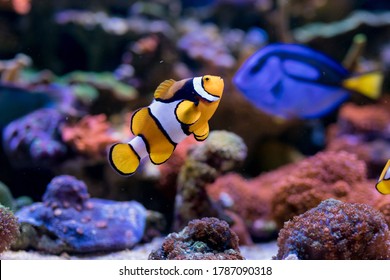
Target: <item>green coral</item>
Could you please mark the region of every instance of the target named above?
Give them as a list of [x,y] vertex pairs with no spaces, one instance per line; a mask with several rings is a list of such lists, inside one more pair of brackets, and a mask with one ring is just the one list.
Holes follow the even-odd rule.
[[[108,89],[114,93],[118,99],[124,100],[132,100],[136,98],[137,92],[135,88],[119,81],[115,78],[113,74],[109,72],[103,72],[99,73],[91,72],[75,71],[66,75],[61,78],[61,82],[66,84],[89,85],[98,88],[103,88]],[[86,91],[90,96],[91,92],[90,89],[86,90],[85,88],[82,90]]]
[[11,209],[14,209],[14,199],[9,189],[4,183],[0,182],[0,204]]

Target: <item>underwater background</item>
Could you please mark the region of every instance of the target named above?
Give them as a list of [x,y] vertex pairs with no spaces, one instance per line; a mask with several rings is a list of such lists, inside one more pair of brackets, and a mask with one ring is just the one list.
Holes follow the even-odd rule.
[[[98,259],[390,259],[390,63],[390,1],[382,0],[212,0],[207,1],[171,0],[98,0],[86,1],[64,0],[0,0],[0,259]],[[169,138],[162,124],[173,114],[189,137],[174,144],[174,150],[162,164],[156,164],[146,156],[132,176],[120,176],[111,165],[110,149],[114,143],[127,143],[140,134],[133,128],[139,126],[143,134],[152,129],[137,124],[136,111],[154,102],[193,101],[195,107],[204,102],[196,86],[180,88],[182,80],[201,77],[203,90],[207,93],[206,74],[223,78],[223,97],[200,135],[184,125],[176,108],[161,112],[154,120],[160,134]],[[155,133],[144,142],[148,153],[163,146]],[[171,99],[159,98],[162,88],[172,95]]]

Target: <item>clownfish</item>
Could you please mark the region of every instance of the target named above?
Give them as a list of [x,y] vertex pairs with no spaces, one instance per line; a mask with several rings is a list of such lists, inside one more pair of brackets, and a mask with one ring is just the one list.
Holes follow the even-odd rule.
[[388,160],[380,176],[376,185],[376,189],[382,194],[390,194],[390,160]]
[[161,164],[168,160],[177,145],[188,136],[193,134],[196,140],[201,141],[205,140],[208,136],[209,132],[209,127],[208,122],[215,112],[218,106],[223,93],[224,85],[223,78],[216,76],[207,75],[176,81],[172,79],[163,81],[157,88],[154,94],[154,100],[149,106],[138,109],[132,116],[130,124],[130,130],[136,137],[127,143],[117,143],[112,146],[109,151],[109,161],[114,170],[123,175],[128,176],[133,174],[137,169],[141,160],[148,155],[153,164]]

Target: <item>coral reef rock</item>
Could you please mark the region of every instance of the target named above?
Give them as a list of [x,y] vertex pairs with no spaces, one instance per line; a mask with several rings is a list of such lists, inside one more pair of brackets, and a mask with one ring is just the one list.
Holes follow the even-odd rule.
[[176,196],[174,230],[179,231],[191,220],[206,217],[217,217],[225,219],[225,216],[211,200],[206,191],[206,185],[213,182],[220,175],[233,169],[243,162],[246,156],[247,149],[245,144],[241,138],[233,133],[225,131],[213,131],[202,145],[196,145],[189,153],[185,163],[182,167],[178,179],[178,188]]
[[63,122],[65,118],[57,109],[43,109],[37,110],[27,115],[8,124],[4,130],[3,139],[3,146],[8,158],[12,159],[11,163],[17,167],[29,167],[33,166],[40,167],[47,167],[62,160],[68,151],[65,144],[61,142],[58,129]]
[[155,260],[240,260],[244,259],[240,252],[238,245],[238,238],[235,233],[231,231],[228,224],[224,221],[214,218],[204,218],[200,220],[193,220],[180,233],[172,233],[167,236],[159,249],[151,252],[148,259]]
[[132,247],[140,241],[144,234],[146,219],[146,209],[136,201],[120,202],[94,198],[89,198],[86,185],[72,176],[64,175],[56,177],[50,182],[44,195],[42,203],[35,203],[19,210],[16,214],[22,226],[22,237],[13,249],[25,249],[30,247],[50,253],[55,254],[63,252],[78,252],[83,253],[120,250]]
[[355,203],[346,203],[333,199],[329,199],[324,201],[319,205],[301,215],[295,217],[290,221],[286,222],[283,229],[279,232],[278,243],[279,250],[276,259],[291,259],[293,255],[298,259],[303,259],[307,260],[314,259],[335,260],[390,259],[390,232],[382,214],[378,211],[368,205]]
[[15,242],[19,234],[19,225],[17,219],[12,212],[12,211],[5,207],[1,205],[0,206],[0,253],[4,252],[6,250],[11,246],[13,242]]

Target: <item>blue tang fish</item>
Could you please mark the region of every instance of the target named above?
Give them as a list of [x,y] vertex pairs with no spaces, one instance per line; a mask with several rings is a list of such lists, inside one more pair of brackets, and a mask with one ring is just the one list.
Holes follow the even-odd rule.
[[373,99],[379,98],[383,77],[380,72],[372,72],[356,76],[352,76],[343,66],[324,54],[302,45],[294,44],[270,44],[249,57],[234,76],[233,82],[246,97],[250,101],[260,109],[269,114],[284,118],[298,118],[305,119],[322,117],[335,109],[349,97],[352,91],[357,92]]

